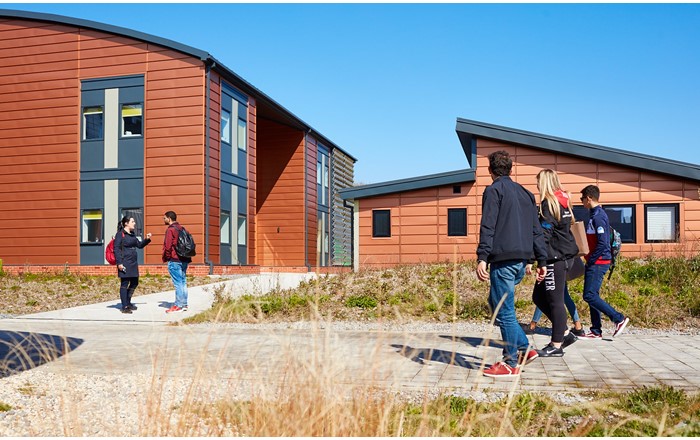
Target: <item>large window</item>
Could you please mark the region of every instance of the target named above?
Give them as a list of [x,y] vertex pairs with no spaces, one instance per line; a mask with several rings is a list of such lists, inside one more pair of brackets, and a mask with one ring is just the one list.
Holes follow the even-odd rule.
[[448,215],[447,219],[448,225],[448,236],[467,236],[467,208],[449,208],[448,211]]
[[82,221],[81,242],[86,243],[103,243],[103,213],[101,209],[87,209],[82,211],[81,218],[82,216]]
[[372,210],[372,237],[391,237],[391,214],[390,210]]
[[221,114],[221,141],[230,144],[231,142],[231,113],[223,108]]
[[[623,243],[636,243],[635,212],[635,205],[603,205],[604,210],[608,216],[611,226],[620,233]],[[573,207],[574,215],[577,221],[582,221],[587,225],[589,218],[589,210],[580,205]]]
[[83,140],[95,140],[103,138],[104,123],[103,110],[103,106],[94,106],[92,107],[87,107],[83,108]]
[[143,106],[140,104],[123,104],[121,109],[122,125],[122,137],[143,136]]
[[649,243],[660,242],[679,242],[679,204],[650,204],[645,206],[645,242]]
[[122,211],[122,217],[127,217],[134,218],[136,225],[134,232],[134,235],[140,239],[144,238],[143,237],[144,221],[143,208],[123,208]]

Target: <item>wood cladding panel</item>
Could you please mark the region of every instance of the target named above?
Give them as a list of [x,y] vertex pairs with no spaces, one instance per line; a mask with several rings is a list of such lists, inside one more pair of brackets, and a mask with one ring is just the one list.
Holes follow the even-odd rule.
[[[257,118],[256,123],[256,205],[257,239],[256,252],[258,264],[268,266],[289,265],[303,267],[306,263],[303,225],[301,230],[290,233],[286,227],[287,223],[295,219],[300,226],[304,224],[304,152],[305,145],[303,132],[287,126],[265,119]],[[282,220],[276,216],[280,213],[284,213],[286,217]],[[290,198],[297,201],[290,203]],[[280,228],[280,233],[275,232]]]
[[[79,264],[78,178],[79,134],[80,79],[140,74],[146,77],[145,92],[145,208],[147,229],[162,228],[162,211],[175,207],[189,229],[203,235],[203,123],[203,68],[200,61],[177,52],[120,36],[68,26],[58,26],[29,21],[9,20],[0,23],[0,59],[3,66],[0,77],[0,137],[4,140],[0,152],[7,150],[12,153],[0,154],[0,186],[21,195],[22,201],[3,196],[0,211],[13,209],[14,218],[35,218],[37,209],[51,209],[52,218],[72,219],[73,228],[66,228],[67,245],[60,263]],[[23,255],[34,255],[31,242],[23,254],[13,253],[15,239],[0,232],[0,252],[6,264],[24,264]],[[146,263],[161,263],[159,246],[146,247]],[[173,183],[175,177],[179,186],[192,185],[179,193],[162,191]],[[21,223],[14,235],[18,237],[31,232]],[[179,150],[181,154],[173,160],[161,159]],[[32,259],[33,264],[50,263],[51,256],[42,261]],[[154,156],[151,147],[162,154]]]
[[[544,167],[555,169],[566,189],[570,191],[577,205],[580,191],[585,185],[594,184],[602,188],[601,200],[603,204],[634,204],[636,208],[636,232],[637,242],[623,245],[623,255],[632,257],[653,253],[677,256],[678,251],[688,253],[691,244],[700,237],[700,196],[697,183],[641,170],[627,168],[621,165],[607,164],[560,154],[545,152],[528,147],[488,140],[478,139],[476,181],[472,184],[463,186],[464,194],[457,194],[447,199],[452,187],[431,188],[417,192],[408,192],[361,199],[359,217],[360,252],[359,263],[361,267],[383,267],[411,262],[473,260],[477,245],[481,210],[481,197],[485,188],[492,183],[487,170],[488,164],[487,155],[496,150],[508,150],[514,159],[512,177],[537,196],[536,175]],[[644,244],[644,203],[680,203],[682,229],[681,243]],[[448,207],[467,207],[467,237],[447,237],[446,207]],[[371,213],[372,209],[392,209],[392,238],[372,238]],[[427,210],[424,214],[410,204],[436,188],[437,193],[432,203],[438,210],[437,214]],[[430,197],[420,202],[425,206],[431,206]],[[437,244],[437,251],[432,250],[431,243]],[[436,231],[425,222],[438,226]]]

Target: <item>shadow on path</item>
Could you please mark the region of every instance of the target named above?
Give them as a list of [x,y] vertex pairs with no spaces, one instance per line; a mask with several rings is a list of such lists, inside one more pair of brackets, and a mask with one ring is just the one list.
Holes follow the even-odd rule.
[[477,337],[458,337],[447,335],[440,335],[441,338],[444,338],[454,342],[459,341],[466,343],[474,347],[485,346],[502,349],[505,347],[501,341],[488,340],[483,338]]
[[82,339],[38,333],[7,331],[0,330],[0,378],[26,371],[57,359],[80,346],[85,341]]
[[456,365],[464,368],[473,369],[479,369],[482,359],[478,357],[461,353],[429,348],[414,348],[407,345],[391,344],[391,347],[398,349],[397,353],[419,364],[424,365],[429,361],[440,362],[449,365]]

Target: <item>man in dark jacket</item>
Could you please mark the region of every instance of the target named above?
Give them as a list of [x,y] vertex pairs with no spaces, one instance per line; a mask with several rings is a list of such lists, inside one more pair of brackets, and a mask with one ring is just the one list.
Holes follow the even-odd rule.
[[182,227],[177,221],[177,216],[175,212],[171,211],[167,211],[164,215],[164,224],[168,225],[165,234],[162,255],[162,261],[168,264],[168,270],[175,288],[175,303],[165,313],[169,313],[181,311],[186,311],[188,307],[188,294],[186,282],[186,273],[188,265],[191,261],[191,258],[177,255],[176,248],[179,232]]
[[608,216],[599,202],[600,190],[596,185],[589,185],[581,190],[581,200],[584,206],[590,210],[590,217],[586,229],[587,239],[590,251],[585,257],[586,261],[584,279],[583,299],[588,303],[591,316],[591,329],[581,338],[588,339],[602,339],[602,328],[601,313],[606,315],[614,324],[613,337],[619,336],[625,329],[630,320],[616,310],[599,296],[604,276],[610,266],[612,259],[612,253],[610,243],[610,224]]
[[[520,375],[521,365],[530,363],[539,356],[535,350],[530,348],[529,342],[516,317],[514,303],[515,286],[521,281],[525,274],[527,261],[534,255],[538,264],[536,281],[541,282],[546,274],[547,247],[538,218],[538,214],[533,194],[511,179],[512,161],[507,151],[497,151],[489,154],[489,171],[494,182],[484,190],[482,201],[482,213],[479,244],[477,250],[478,263],[476,272],[479,279],[483,281],[490,280],[489,304],[495,316],[495,323],[500,327],[502,339],[505,345],[503,351],[503,360],[494,364],[484,371],[484,375],[491,377],[514,377]],[[486,268],[490,264],[490,273]]]

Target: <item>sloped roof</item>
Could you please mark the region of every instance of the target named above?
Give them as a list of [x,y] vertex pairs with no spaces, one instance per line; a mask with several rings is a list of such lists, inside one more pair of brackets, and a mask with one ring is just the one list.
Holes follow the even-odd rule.
[[471,136],[496,140],[528,146],[540,150],[564,154],[585,159],[623,166],[645,171],[659,173],[692,180],[700,181],[700,166],[694,164],[618,149],[531,132],[465,119],[457,118],[456,130],[466,153],[469,140]]
[[98,22],[59,15],[16,10],[0,9],[0,17],[55,23],[95,30],[107,33],[118,35],[168,48],[199,59],[218,73],[226,80],[248,95],[255,97],[258,102],[260,116],[273,113],[279,121],[310,133],[324,144],[340,150],[356,162],[356,158],[330,140],[278,103],[231,70],[207,52],[169,39],[159,37],[130,29]]
[[351,199],[357,199],[387,194],[421,189],[439,186],[475,182],[475,174],[474,170],[468,169],[463,169],[454,171],[411,178],[390,181],[341,189],[339,193],[342,199],[346,200]]

